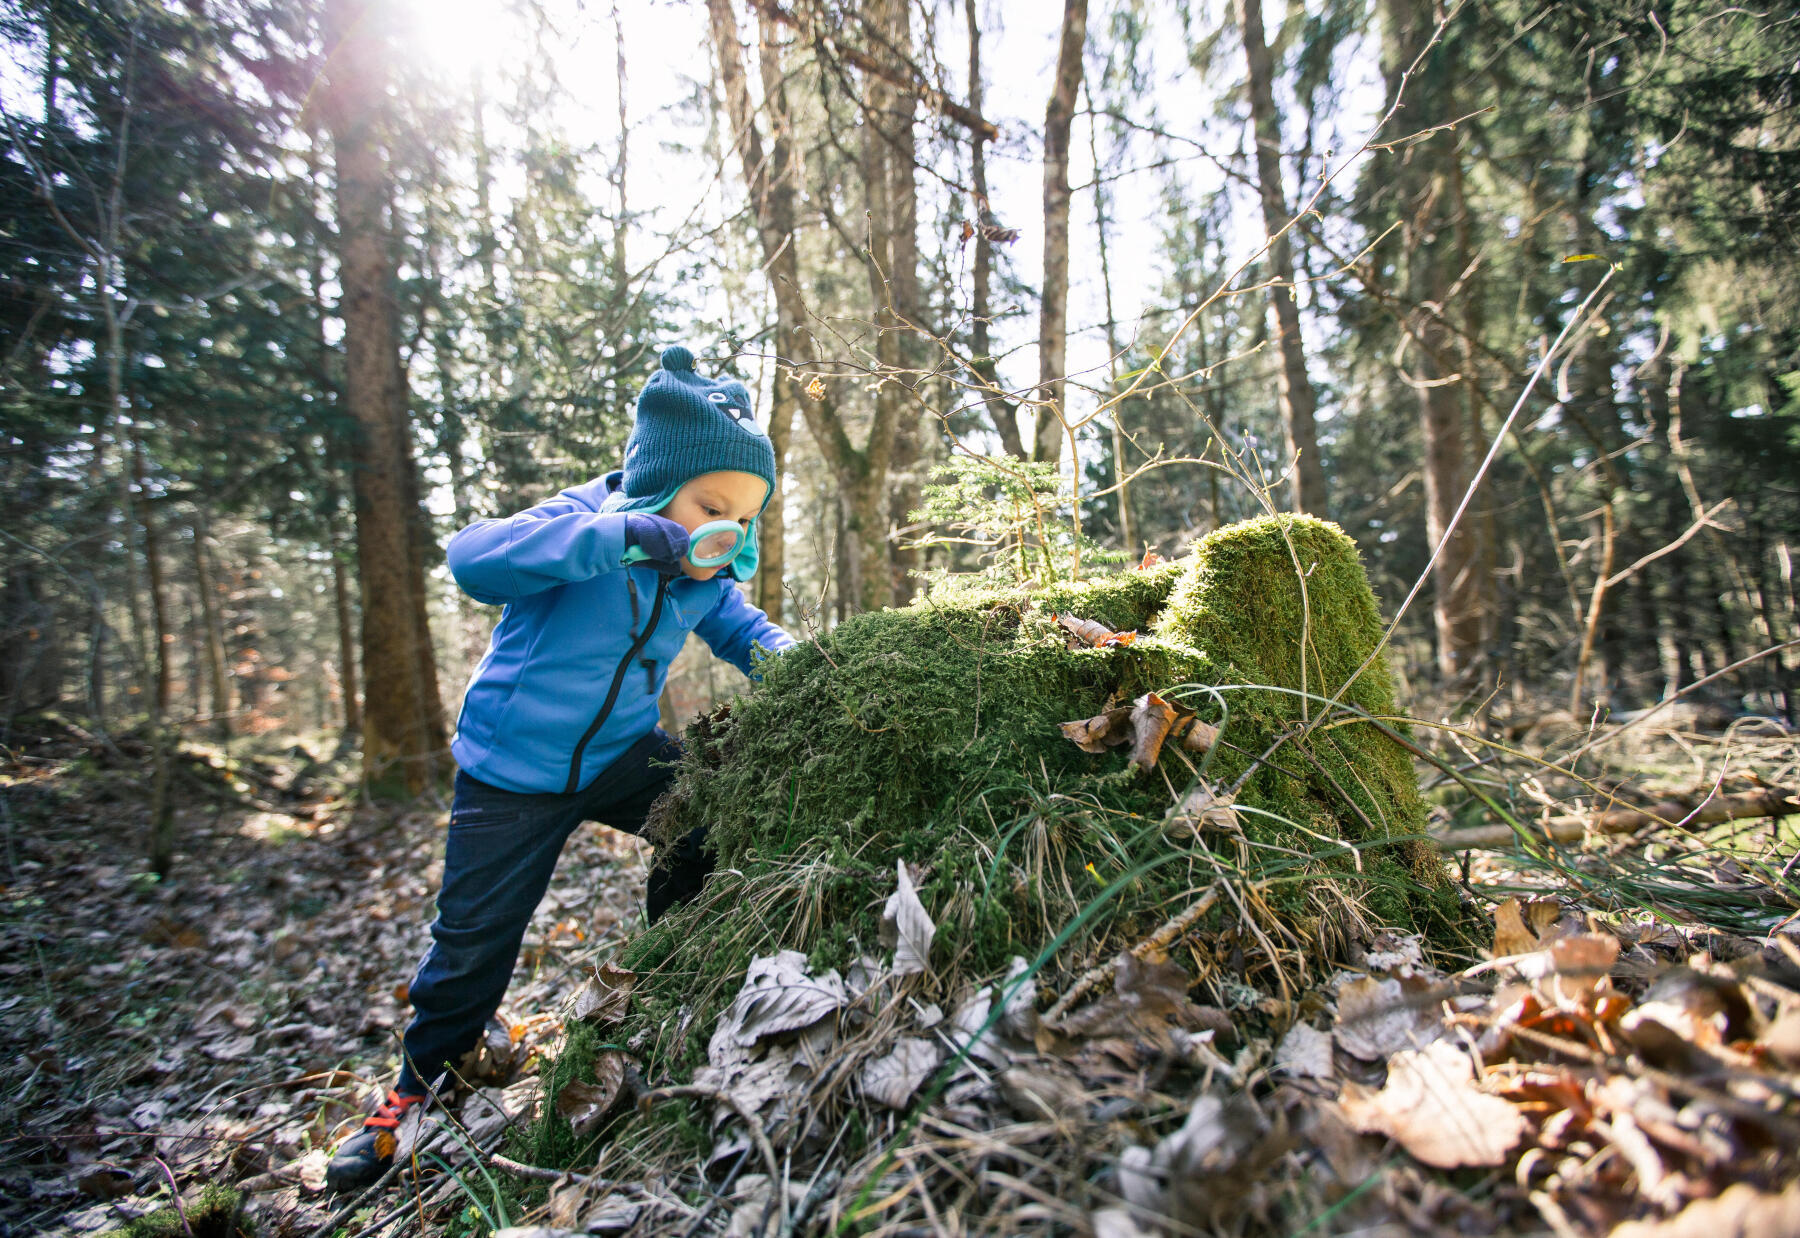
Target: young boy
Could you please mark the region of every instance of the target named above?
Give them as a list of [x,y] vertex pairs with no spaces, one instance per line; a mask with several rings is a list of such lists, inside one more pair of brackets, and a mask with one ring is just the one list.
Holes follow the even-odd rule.
[[[458,584],[477,600],[506,607],[466,694],[452,750],[458,766],[433,938],[409,990],[415,1013],[405,1032],[403,1069],[383,1105],[338,1150],[328,1169],[328,1186],[345,1192],[380,1179],[392,1162],[398,1125],[406,1111],[452,1081],[446,1072],[473,1046],[507,989],[525,929],[548,884],[565,839],[586,820],[641,834],[650,805],[666,787],[681,746],[655,724],[667,669],[692,630],[720,657],[753,674],[756,649],[779,652],[794,641],[735,588],[756,567],[755,523],[775,486],[775,457],[742,383],[699,376],[687,348],[668,347],[640,396],[622,470],[570,489],[511,518],[478,521],[451,537],[446,556]],[[713,864],[697,828],[654,863],[646,891],[648,920],[696,894]],[[737,526],[711,529],[690,555],[690,533],[723,520]]]

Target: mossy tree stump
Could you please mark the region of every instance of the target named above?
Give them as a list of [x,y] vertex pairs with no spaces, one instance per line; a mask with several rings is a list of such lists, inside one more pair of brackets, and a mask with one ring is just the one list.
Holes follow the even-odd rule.
[[[1406,749],[1377,727],[1301,694],[1332,697],[1375,718],[1395,715],[1392,682],[1380,657],[1353,678],[1380,638],[1379,615],[1353,543],[1333,524],[1285,515],[1245,522],[1206,536],[1185,560],[1093,581],[1030,591],[942,586],[911,607],[861,615],[769,662],[762,682],[719,719],[690,728],[684,766],[658,817],[666,832],[706,825],[720,860],[705,895],[631,941],[621,962],[640,973],[635,1020],[653,1070],[684,1074],[702,1059],[707,1031],[754,955],[799,948],[821,969],[877,953],[878,918],[899,857],[919,871],[919,894],[940,927],[932,958],[938,986],[1002,971],[1010,955],[1035,953],[1122,873],[1143,870],[1089,917],[1044,975],[1048,985],[1140,938],[1222,874],[1243,878],[1286,927],[1280,948],[1316,955],[1354,923],[1427,931],[1456,917],[1456,901],[1433,850],[1421,840],[1426,814]],[[1091,756],[1066,740],[1057,725],[1152,690],[1183,701],[1224,730],[1205,777],[1220,787],[1238,783],[1241,834],[1196,839],[1164,822],[1171,804],[1198,776],[1193,759],[1170,743],[1154,772],[1131,768],[1123,751]],[[1064,613],[1143,633],[1131,646],[1071,649],[1051,614]]]

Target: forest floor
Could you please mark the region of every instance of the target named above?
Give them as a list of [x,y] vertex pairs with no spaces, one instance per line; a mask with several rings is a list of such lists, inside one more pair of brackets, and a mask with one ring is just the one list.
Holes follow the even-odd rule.
[[[1189,997],[1126,984],[1050,1036],[1015,1025],[970,1040],[999,1085],[969,1088],[922,1126],[907,1178],[873,1176],[946,1211],[916,1233],[961,1233],[953,1190],[1015,1192],[1017,1229],[1119,1238],[1156,1233],[1267,1232],[1266,1217],[1288,1217],[1278,1232],[1740,1235],[1800,1232],[1800,950],[1785,879],[1769,884],[1766,864],[1795,854],[1792,830],[1764,819],[1720,827],[1703,846],[1633,841],[1589,848],[1558,872],[1491,852],[1466,866],[1465,880],[1496,913],[1493,958],[1444,961],[1409,939],[1379,942],[1308,994],[1256,993],[1223,978],[1196,991],[1221,1026],[1198,1034],[1177,1027]],[[0,755],[0,1233],[100,1234],[155,1212],[167,1233],[207,1238],[208,1184],[235,1186],[239,1221],[268,1236],[465,1231],[485,1198],[498,1210],[496,1137],[538,1105],[538,1063],[555,1051],[571,996],[641,923],[642,844],[597,825],[576,834],[533,926],[507,1004],[470,1072],[485,1088],[460,1102],[455,1142],[437,1145],[471,1187],[423,1162],[425,1185],[347,1204],[321,1189],[327,1151],[393,1077],[408,980],[425,945],[447,804],[383,811],[353,804],[326,755],[299,746],[189,744],[179,765],[180,847],[171,878],[158,882],[141,860],[146,774],[142,752],[55,722]],[[543,1205],[515,1222],[591,1232],[775,1232],[775,1193],[748,1172],[732,1183],[637,1181],[622,1210],[591,1182],[505,1195]],[[1794,785],[1795,739],[1663,733],[1590,763],[1588,774],[1649,799],[1668,791]],[[804,1232],[828,1232],[865,1200],[820,1201],[798,1181],[781,1209],[813,1213]],[[1277,1042],[1231,1035],[1230,1020],[1278,1012],[1290,1028]],[[857,1227],[883,1232],[874,1198]],[[1490,1063],[1477,1079],[1457,1044]],[[865,1097],[871,1128],[893,1120]],[[168,1212],[172,1183],[183,1196],[183,1217]]]
[[[311,1234],[338,1204],[322,1191],[326,1153],[393,1081],[407,985],[424,950],[448,804],[397,811],[354,807],[306,749],[229,759],[215,747],[190,747],[178,775],[180,843],[171,878],[158,882],[141,858],[146,772],[128,744],[123,764],[66,733],[23,745],[0,770],[4,885],[0,898],[0,1233],[102,1233],[169,1203],[169,1175],[191,1196],[212,1181],[246,1187],[259,1234]],[[571,839],[554,883],[532,925],[501,1022],[481,1050],[480,1077],[491,1084],[534,1078],[536,1051],[559,1030],[558,1004],[621,934],[641,925],[642,843],[592,824]]]

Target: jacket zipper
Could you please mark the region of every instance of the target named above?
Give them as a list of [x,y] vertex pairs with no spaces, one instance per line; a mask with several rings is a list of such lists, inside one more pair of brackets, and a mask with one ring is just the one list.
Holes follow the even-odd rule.
[[614,708],[624,678],[637,656],[656,629],[671,579],[659,575],[658,586],[645,630],[637,637],[620,662],[602,706],[580,739],[573,752],[565,794],[572,794],[579,790],[582,759],[586,747],[601,728]]

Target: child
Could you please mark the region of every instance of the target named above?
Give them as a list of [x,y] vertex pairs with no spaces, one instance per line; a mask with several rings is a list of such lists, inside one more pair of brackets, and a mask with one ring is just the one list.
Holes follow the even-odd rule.
[[[432,941],[410,988],[415,1013],[405,1032],[403,1069],[383,1105],[339,1148],[328,1169],[328,1186],[345,1192],[379,1180],[391,1164],[399,1122],[470,1048],[504,996],[524,934],[568,835],[588,819],[641,835],[649,807],[666,787],[681,746],[657,726],[658,700],[670,664],[692,630],[720,657],[753,674],[756,648],[779,652],[794,641],[735,588],[756,566],[755,522],[776,485],[774,449],[750,413],[750,397],[742,383],[699,376],[686,347],[668,347],[640,396],[622,470],[569,490],[508,519],[480,520],[451,537],[446,556],[458,584],[477,600],[506,607],[466,694],[452,750],[458,766]],[[646,891],[648,920],[696,894],[713,864],[698,828],[655,860]],[[689,534],[724,521],[693,544]]]

